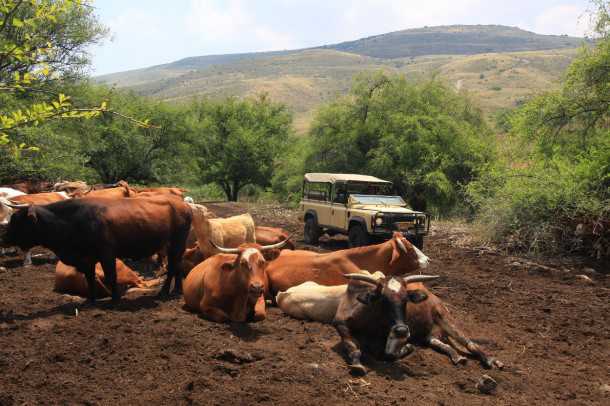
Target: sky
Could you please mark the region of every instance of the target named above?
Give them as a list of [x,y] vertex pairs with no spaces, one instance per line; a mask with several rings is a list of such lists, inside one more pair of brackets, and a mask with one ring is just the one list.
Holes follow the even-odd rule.
[[580,37],[587,33],[588,21],[585,13],[590,7],[589,0],[310,0],[96,0],[94,4],[100,21],[110,29],[110,36],[100,45],[93,46],[90,50],[93,62],[92,73],[98,75],[167,63],[191,56],[303,48],[346,41],[403,29],[455,24],[498,24],[518,27],[541,34],[566,34]]

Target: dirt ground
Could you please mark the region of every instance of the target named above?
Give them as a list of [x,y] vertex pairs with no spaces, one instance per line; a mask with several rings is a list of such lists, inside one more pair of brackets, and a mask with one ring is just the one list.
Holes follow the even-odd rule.
[[[454,317],[470,336],[485,340],[484,348],[506,364],[505,370],[486,370],[472,359],[463,367],[454,367],[445,356],[424,347],[394,365],[368,359],[369,374],[360,380],[349,375],[338,345],[340,339],[332,327],[313,322],[302,322],[283,315],[276,307],[269,310],[267,321],[248,325],[225,325],[208,322],[182,309],[182,298],[163,302],[152,296],[129,295],[114,309],[102,301],[98,308],[82,307],[82,300],[52,292],[55,265],[43,249],[32,268],[20,268],[20,256],[0,257],[0,297],[0,405],[79,404],[190,404],[215,405],[254,404],[331,405],[335,404],[512,405],[567,404],[573,405],[610,404],[610,278],[583,268],[578,264],[544,266],[525,260],[458,244],[460,233],[447,225],[435,226],[424,250],[432,260],[430,272],[444,277],[429,287],[446,302]],[[302,248],[302,231],[295,212],[275,206],[248,206],[236,204],[209,205],[220,216],[251,210],[258,224],[284,227],[294,233]],[[484,373],[498,382],[496,394],[483,395],[475,387]],[[322,245],[322,249],[343,249],[346,242],[332,241]],[[593,283],[575,276],[587,272]]]

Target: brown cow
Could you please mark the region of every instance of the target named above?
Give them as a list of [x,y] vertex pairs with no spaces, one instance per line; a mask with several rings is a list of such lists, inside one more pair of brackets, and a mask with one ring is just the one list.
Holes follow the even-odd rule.
[[102,189],[94,189],[84,192],[75,192],[71,197],[78,198],[108,198],[115,199],[129,197],[133,197],[137,195],[135,191],[128,186],[123,185],[121,186],[113,187]]
[[224,248],[215,246],[221,253],[207,259],[195,267],[189,274],[184,283],[184,291],[185,307],[192,311],[199,312],[205,317],[216,322],[234,322],[257,321],[263,320],[266,316],[264,292],[268,282],[265,270],[267,263],[262,252],[267,251],[278,253],[277,249],[281,247],[285,242],[269,246],[263,246],[253,243],[242,244],[237,248]]
[[182,263],[182,271],[185,278],[190,272],[196,266],[202,262],[205,258],[203,254],[200,250],[197,243],[195,243],[195,246],[191,248],[187,248],[183,256]]
[[[86,277],[74,268],[59,261],[56,266],[55,281],[54,290],[59,293],[76,295],[83,297],[87,297],[89,293]],[[159,279],[145,281],[121,260],[117,258],[116,262],[117,284],[121,297],[129,288],[135,288],[148,289],[160,284]],[[108,286],[104,283],[104,273],[101,264],[98,262],[95,267],[96,297],[99,298],[111,296],[111,291]]]
[[182,283],[180,262],[185,249],[185,244],[192,218],[190,207],[179,198],[167,196],[155,198],[137,199],[119,199],[97,198],[73,199],[41,206],[34,205],[17,210],[11,218],[2,243],[27,249],[37,245],[45,246],[54,252],[62,262],[75,267],[88,278],[89,298],[93,303],[96,297],[95,264],[101,262],[105,276],[105,281],[111,287],[113,302],[119,299],[116,283],[116,258],[126,258],[141,259],[166,248],[168,256],[168,275],[161,292],[163,296],[168,295],[171,283],[175,276],[175,293],[181,293]]
[[260,226],[255,226],[255,238],[257,243],[263,245],[267,245],[276,244],[284,240],[288,240],[286,244],[284,245],[284,249],[294,250],[295,248],[294,242],[289,238],[290,236],[286,231],[281,228]]
[[187,190],[175,187],[153,187],[151,188],[136,188],[135,190],[138,196],[145,197],[143,196],[166,195],[173,195],[182,198]]
[[402,275],[427,267],[429,258],[407,240],[402,234],[395,232],[391,239],[380,244],[354,248],[321,254],[310,251],[298,250],[292,251],[284,250],[276,260],[268,266],[267,271],[270,283],[270,297],[274,297],[280,291],[285,291],[291,287],[310,281],[329,286],[345,284],[344,274],[355,273],[362,269],[376,269],[387,275]]
[[[9,199],[0,199],[0,224],[8,224],[15,209],[21,206],[33,204],[38,205],[43,205],[68,199],[68,195],[64,192],[45,192],[43,193],[38,193],[15,196]],[[24,256],[23,267],[32,266],[32,259],[31,250],[27,250]]]

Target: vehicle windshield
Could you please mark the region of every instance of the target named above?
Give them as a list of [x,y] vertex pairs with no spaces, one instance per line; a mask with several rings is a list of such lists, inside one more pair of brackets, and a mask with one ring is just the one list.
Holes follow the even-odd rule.
[[398,196],[374,195],[352,194],[351,197],[355,203],[377,205],[385,205],[402,206],[407,205],[402,198]]

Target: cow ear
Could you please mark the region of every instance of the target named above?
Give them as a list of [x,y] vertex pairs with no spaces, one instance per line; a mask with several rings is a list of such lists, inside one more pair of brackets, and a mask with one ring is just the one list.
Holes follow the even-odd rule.
[[280,254],[280,250],[278,249],[273,249],[269,250],[263,251],[263,255],[266,261],[272,261],[278,258]]
[[38,219],[35,209],[35,207],[36,206],[32,205],[27,209],[27,216],[35,223],[37,223]]
[[408,292],[408,300],[413,303],[419,303],[424,301],[427,300],[428,296],[426,292],[422,290],[414,290]]
[[234,264],[229,262],[227,262],[222,264],[221,269],[224,271],[232,271],[234,268]]

